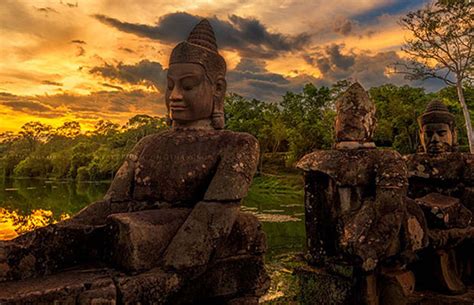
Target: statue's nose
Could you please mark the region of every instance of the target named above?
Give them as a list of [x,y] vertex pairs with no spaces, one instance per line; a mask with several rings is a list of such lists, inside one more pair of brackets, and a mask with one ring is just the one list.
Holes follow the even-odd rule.
[[172,101],[181,101],[183,99],[183,95],[180,89],[176,86],[175,86],[172,91],[169,98]]
[[437,133],[435,132],[432,137],[432,141],[435,142],[439,142],[439,137]]

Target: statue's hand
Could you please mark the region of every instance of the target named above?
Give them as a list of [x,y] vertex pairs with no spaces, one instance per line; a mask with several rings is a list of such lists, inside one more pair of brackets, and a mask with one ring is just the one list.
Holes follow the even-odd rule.
[[178,270],[187,269],[195,267],[204,266],[209,262],[211,256],[219,241],[226,238],[230,233],[236,219],[239,208],[239,204],[233,203],[209,202],[202,201],[197,204],[177,233],[166,250],[163,259],[164,267],[169,269]]

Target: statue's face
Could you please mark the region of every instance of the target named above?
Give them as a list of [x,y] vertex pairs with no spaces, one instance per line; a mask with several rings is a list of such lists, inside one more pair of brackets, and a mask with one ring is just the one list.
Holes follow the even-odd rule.
[[364,115],[359,114],[351,112],[344,112],[340,111],[337,116],[335,126],[336,139],[338,142],[343,141],[357,141],[364,142],[372,138],[372,134],[374,129],[375,124],[375,120],[372,113],[368,113]]
[[213,86],[207,78],[204,69],[201,65],[192,63],[176,63],[169,66],[167,78],[167,87],[165,99],[167,108],[170,112],[171,119],[177,121],[194,121],[211,117],[213,110]]
[[421,141],[425,152],[435,154],[452,151],[453,142],[453,135],[449,125],[445,123],[430,123],[423,126],[423,129],[421,135]]

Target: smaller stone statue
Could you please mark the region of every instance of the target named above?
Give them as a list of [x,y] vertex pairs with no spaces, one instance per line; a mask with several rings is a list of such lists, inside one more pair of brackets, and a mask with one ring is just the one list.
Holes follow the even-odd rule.
[[472,279],[472,268],[474,253],[472,242],[474,231],[472,224],[472,212],[474,212],[474,154],[457,152],[457,136],[454,117],[440,100],[434,100],[428,104],[425,112],[419,117],[421,147],[423,152],[405,156],[409,175],[409,183],[408,196],[416,201],[423,211],[429,228],[430,246],[418,262],[416,272],[418,283],[432,289],[451,294],[461,294],[467,291],[461,277]]
[[[401,155],[392,150],[377,150],[372,138],[376,122],[375,115],[375,106],[361,85],[355,82],[336,102],[337,115],[335,127],[336,142],[334,150],[314,152],[305,156],[298,162],[297,167],[303,170],[305,175],[305,206],[307,245],[309,252],[309,265],[324,269],[324,274],[329,274],[334,287],[348,287],[342,292],[327,292],[326,297],[334,301],[320,304],[377,304],[381,295],[378,274],[382,268],[397,269],[398,264],[395,258],[402,250],[400,234],[406,218],[406,209],[407,171]],[[414,226],[422,227],[417,218],[413,218]],[[417,247],[423,247],[423,236],[420,236]]]

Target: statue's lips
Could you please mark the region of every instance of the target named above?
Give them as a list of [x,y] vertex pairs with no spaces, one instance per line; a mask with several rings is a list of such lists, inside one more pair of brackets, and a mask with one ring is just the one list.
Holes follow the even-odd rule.
[[184,104],[177,104],[171,103],[170,105],[170,109],[172,110],[176,110],[178,111],[187,109],[187,106]]

